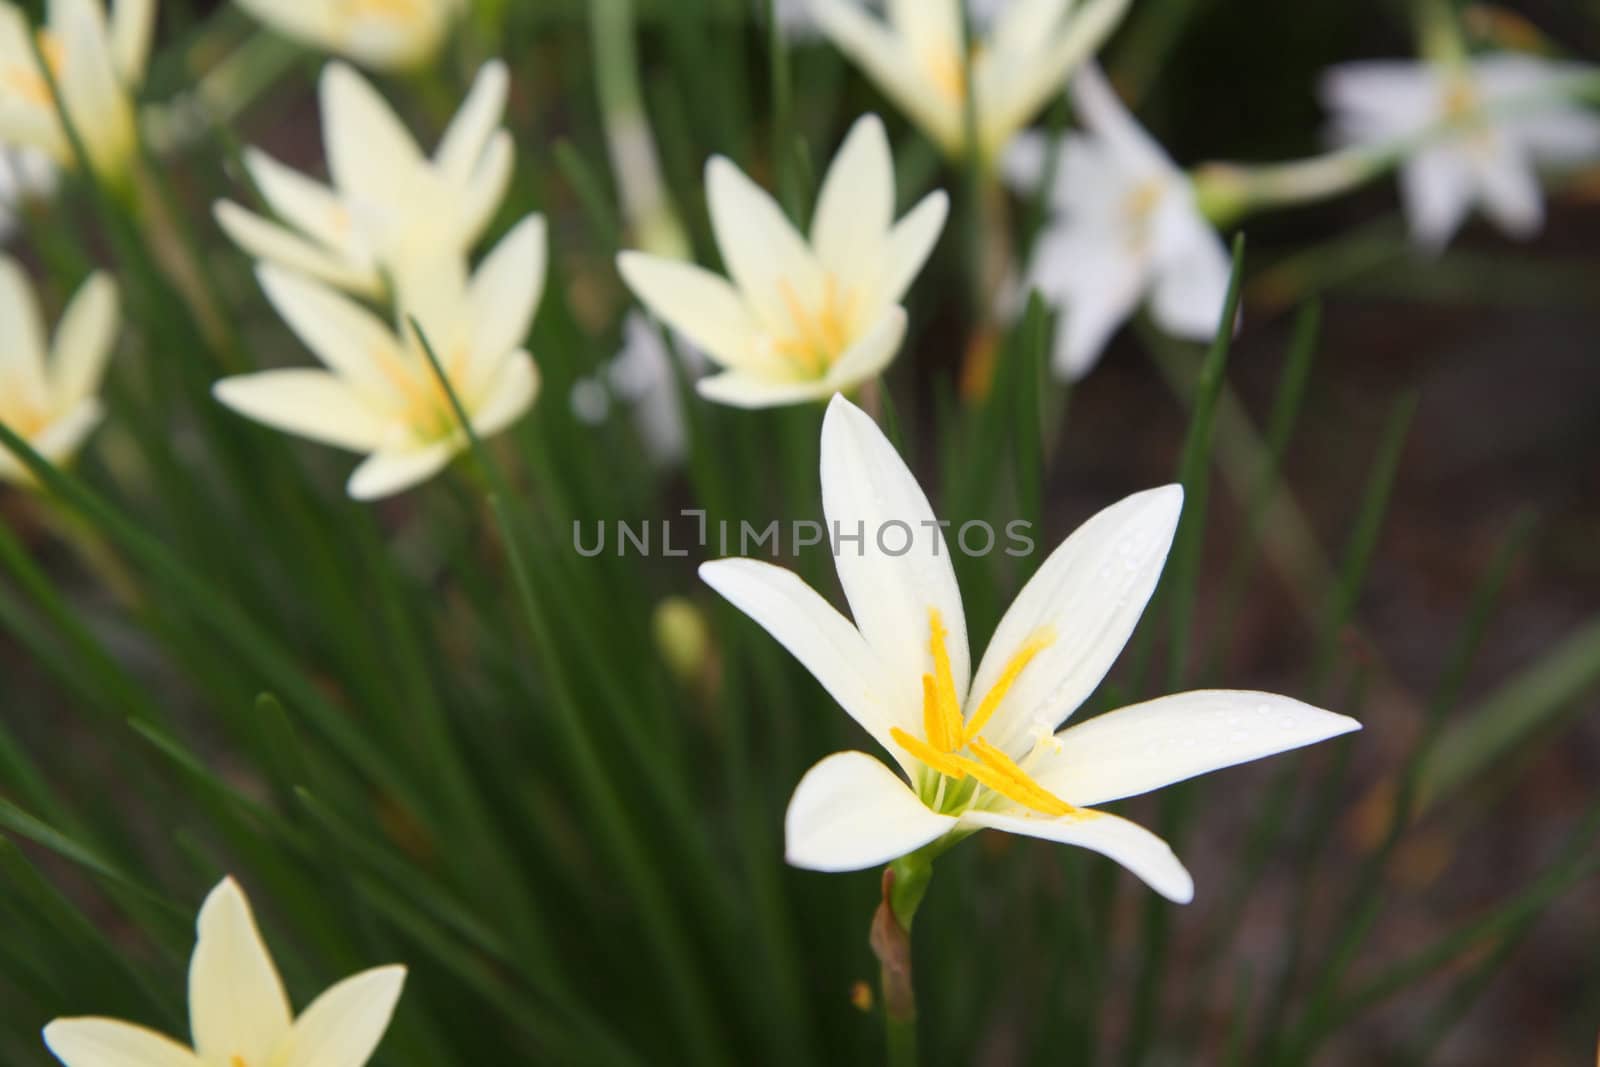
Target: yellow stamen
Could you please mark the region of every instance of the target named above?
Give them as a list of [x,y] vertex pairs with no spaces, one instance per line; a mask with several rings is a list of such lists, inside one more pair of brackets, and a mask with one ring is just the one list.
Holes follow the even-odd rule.
[[230,1057],[230,1067],[247,1067],[247,1064],[244,1058],[240,1055],[234,1055]]
[[[25,66],[17,65],[5,70],[5,80],[14,91],[35,106],[53,108],[54,100],[50,87],[50,81],[30,63]],[[58,39],[46,30],[40,29],[37,35],[39,50],[53,78],[59,80],[65,67],[65,51]]]
[[842,290],[834,275],[825,276],[821,305],[814,309],[808,308],[788,280],[779,281],[779,293],[794,329],[794,334],[778,341],[775,346],[778,352],[810,375],[821,376],[849,346],[851,339],[850,324],[854,317],[856,294],[850,290]]
[[964,745],[970,743],[990,720],[1022,672],[1036,655],[1055,642],[1055,632],[1053,628],[1045,627],[1035,633],[1010,660],[998,680],[985,696],[963,731],[960,742]]
[[929,54],[925,60],[926,70],[935,89],[948,101],[961,102],[965,101],[967,80],[966,63],[958,51],[950,50]]
[[[456,429],[457,419],[448,395],[425,356],[420,353],[409,363],[387,350],[378,350],[373,358],[383,375],[400,395],[398,413],[403,421],[410,426],[423,438],[432,439],[447,437]],[[453,388],[460,393],[464,379],[465,350],[458,349],[440,357],[442,366]]]
[[[925,719],[938,718],[941,728],[939,732],[929,731],[929,741],[946,753],[959,749],[962,732],[962,714],[946,643],[948,632],[937,609],[930,609],[930,649],[934,662],[935,672],[931,680],[924,683],[925,701]],[[930,711],[926,705],[927,696],[931,692],[936,707]]]
[[964,765],[973,762],[940,751],[927,742],[915,737],[898,727],[892,727],[890,731],[892,739],[918,760],[942,774],[958,780],[966,776],[968,772]]
[[422,14],[421,5],[415,0],[346,0],[348,16],[352,16],[392,18],[403,21],[416,19]]
[[981,783],[1020,804],[1042,814],[1055,817],[1071,814],[1088,814],[1055,796],[1030,777],[1017,763],[996,747],[981,739],[974,739],[969,746],[982,765],[967,768],[968,772]]

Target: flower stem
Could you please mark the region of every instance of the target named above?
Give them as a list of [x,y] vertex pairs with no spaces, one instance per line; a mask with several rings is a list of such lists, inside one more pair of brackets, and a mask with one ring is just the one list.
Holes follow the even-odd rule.
[[917,910],[926,892],[932,876],[932,857],[925,850],[896,860],[883,871],[881,901],[874,915],[869,938],[872,949],[880,962],[881,986],[885,1025],[886,1061],[890,1067],[913,1067],[918,1062],[916,1004],[911,953],[910,931]]

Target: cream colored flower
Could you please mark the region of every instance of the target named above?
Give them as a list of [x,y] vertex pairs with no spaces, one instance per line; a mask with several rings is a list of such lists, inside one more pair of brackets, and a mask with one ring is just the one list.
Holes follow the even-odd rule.
[[[25,440],[44,458],[57,465],[71,458],[102,419],[103,409],[97,395],[119,326],[118,290],[108,275],[94,273],[71,300],[48,347],[34,291],[18,262],[0,255],[0,421]],[[19,459],[0,447],[0,479],[26,485],[34,480]]]
[[[1335,135],[1344,145],[1380,145],[1421,134],[1441,124],[1454,124],[1458,136],[1432,139],[1409,156],[1399,172],[1404,205],[1416,243],[1431,251],[1444,247],[1477,205],[1504,233],[1528,239],[1543,227],[1544,205],[1538,170],[1542,166],[1577,166],[1600,158],[1600,119],[1573,100],[1562,100],[1564,84],[1593,77],[1594,69],[1522,55],[1499,54],[1460,63],[1373,61],[1347,64],[1330,70],[1323,79],[1322,95],[1335,116]],[[1495,114],[1493,109],[1522,101],[1511,113]],[[1550,97],[1544,107],[1532,106],[1539,94]]]
[[392,495],[432,477],[469,443],[409,320],[416,318],[478,434],[484,438],[503,431],[528,410],[536,396],[540,377],[531,355],[523,347],[542,293],[546,263],[544,219],[533,215],[517,226],[496,248],[469,280],[460,260],[440,260],[399,291],[400,325],[393,330],[360,305],[320,284],[271,265],[257,271],[270,302],[327,369],[277,369],[226,379],[214,386],[217,399],[242,414],[286,432],[369,456],[350,477],[349,495],[366,501]]
[[0,243],[9,240],[16,228],[17,218],[31,200],[42,200],[52,195],[56,187],[58,172],[51,158],[36,148],[26,147],[19,148],[0,145]]
[[346,64],[333,63],[324,70],[320,86],[323,133],[331,178],[331,187],[304,176],[254,149],[246,152],[245,163],[260,192],[282,223],[271,222],[227,200],[216,204],[216,216],[223,229],[250,255],[304,273],[360,295],[374,296],[437,259],[463,256],[479,241],[501,203],[511,178],[515,153],[510,135],[501,126],[510,81],[505,65],[495,60],[485,65],[431,160],[425,157],[396,114],[370,84]]
[[35,33],[21,9],[9,0],[0,0],[0,140],[37,147],[63,166],[75,166],[77,159],[38,56],[43,55],[71,122],[95,171],[105,180],[118,184],[123,178],[138,146],[132,96],[143,81],[156,14],[155,0],[113,0],[109,20],[100,0],[51,0],[47,25]]
[[347,57],[370,68],[385,70],[413,69],[429,63],[438,53],[452,27],[466,6],[465,0],[238,0],[239,6],[271,28],[307,45]]
[[794,865],[821,871],[846,871],[880,865],[943,838],[992,828],[1091,849],[1112,858],[1173,901],[1186,902],[1194,895],[1191,877],[1161,838],[1096,806],[1359,729],[1355,721],[1275,694],[1233,691],[1191,691],[1106,713],[1057,734],[1056,729],[1097,689],[1132,634],[1160,576],[1181,512],[1183,491],[1175,485],[1134,495],[1091,518],[1045,561],[1002,619],[976,671],[971,666],[962,600],[941,526],[910,471],[872,419],[841,397],[833,400],[823,424],[821,463],[823,505],[852,622],[790,572],[755,560],[724,560],[703,565],[702,578],[781,642],[888,754],[900,772],[865,752],[837,753],[821,761],[799,782],[786,817],[787,856]]
[[45,1045],[67,1067],[364,1067],[386,1032],[407,975],[404,966],[386,966],[362,972],[329,988],[298,1016],[294,1017],[280,977],[256,925],[248,900],[233,879],[226,879],[208,895],[197,920],[197,940],[190,963],[188,988],[193,1050],[167,1036],[127,1022],[105,1018],[56,1019],[43,1030]]
[[[860,66],[899,107],[950,155],[964,155],[966,143],[967,59],[961,0],[888,0],[886,22],[868,14],[857,0],[813,0],[813,16],[831,40]],[[1013,0],[994,19],[991,33],[974,47],[971,63],[979,145],[982,159],[992,160],[1062,87],[1079,64],[1091,57],[1117,27],[1132,0]]]
[[757,408],[821,399],[873,379],[891,362],[903,339],[907,320],[899,303],[936,244],[948,212],[948,199],[941,191],[929,195],[897,224],[893,161],[884,127],[874,115],[857,121],[824,180],[808,240],[795,230],[777,203],[724,157],[713,158],[706,169],[707,196],[717,243],[731,282],[696,266],[637,252],[623,253],[618,268],[635,295],[656,317],[683,334],[726,370],[698,383],[702,396],[734,406]]

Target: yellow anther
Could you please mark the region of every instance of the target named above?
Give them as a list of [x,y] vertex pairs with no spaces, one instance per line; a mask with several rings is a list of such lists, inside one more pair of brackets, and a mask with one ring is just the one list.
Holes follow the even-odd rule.
[[854,316],[855,296],[854,291],[842,290],[836,278],[831,273],[824,278],[821,305],[814,309],[808,308],[787,278],[779,282],[779,293],[794,331],[792,335],[777,341],[775,349],[809,375],[821,376],[845,352],[851,341],[850,324]]
[[969,743],[976,737],[990,720],[1022,672],[1036,655],[1055,642],[1054,628],[1045,627],[1035,633],[1010,660],[999,678],[982,700],[977,710],[968,722],[961,736],[962,745]]
[[967,770],[964,765],[973,762],[938,750],[927,742],[915,737],[898,727],[892,727],[890,733],[893,740],[918,760],[942,774],[958,780],[966,776]]
[[970,742],[971,751],[977,756],[982,768],[968,767],[968,772],[981,783],[1014,801],[1039,813],[1054,817],[1083,812],[1054,795],[1029,776],[1017,763],[996,747],[980,738]]
[[247,1067],[247,1063],[243,1056],[237,1054],[230,1057],[230,1067]]
[[934,662],[935,671],[930,685],[925,682],[925,701],[930,688],[936,707],[931,713],[925,708],[925,719],[937,717],[942,727],[937,736],[933,731],[929,731],[929,740],[947,752],[958,750],[963,730],[961,706],[955,685],[946,642],[948,632],[937,609],[930,609],[930,649]]

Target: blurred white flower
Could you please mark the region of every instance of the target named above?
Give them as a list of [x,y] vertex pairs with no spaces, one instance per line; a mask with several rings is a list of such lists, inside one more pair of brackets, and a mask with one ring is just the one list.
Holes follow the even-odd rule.
[[[1459,63],[1372,61],[1347,64],[1328,71],[1321,84],[1323,100],[1334,116],[1334,136],[1345,145],[1373,145],[1416,136],[1445,123],[1459,128],[1456,136],[1430,140],[1412,152],[1400,171],[1402,199],[1415,241],[1435,251],[1447,244],[1476,205],[1506,234],[1526,239],[1541,230],[1545,214],[1538,167],[1582,164],[1600,157],[1600,119],[1576,102],[1562,100],[1563,82],[1594,75],[1594,69],[1522,55],[1498,54]],[[1542,93],[1551,97],[1542,107],[1517,105],[1514,111],[1496,114],[1494,108],[1516,101],[1530,101]]]
[[407,975],[404,966],[387,966],[364,971],[329,988],[296,1018],[293,1014],[278,971],[261,937],[245,894],[232,879],[225,880],[208,895],[197,920],[197,940],[190,962],[188,991],[193,1050],[164,1035],[134,1024],[107,1018],[56,1019],[43,1032],[45,1044],[66,1067],[364,1067],[386,1032]]
[[379,93],[348,65],[333,62],[323,72],[320,88],[323,131],[332,187],[313,180],[252,148],[244,157],[250,176],[282,223],[271,222],[231,202],[218,202],[215,212],[221,226],[248,254],[366,296],[379,296],[387,283],[404,284],[408,275],[441,258],[461,258],[479,240],[501,204],[511,178],[515,154],[510,134],[501,127],[510,77],[504,64],[496,60],[483,66],[469,95],[449,126],[432,159],[427,158]]
[[847,871],[883,864],[938,840],[991,828],[1084,847],[1111,857],[1174,902],[1192,899],[1193,880],[1164,841],[1136,824],[1090,807],[1142,794],[1189,778],[1360,729],[1356,721],[1271,693],[1192,691],[1108,713],[1051,737],[1052,731],[1096,690],[1129,639],[1160,576],[1179,518],[1184,494],[1176,485],[1137,494],[1091,518],[1049,557],[1006,612],[975,674],[971,667],[961,595],[941,529],[923,492],[891,444],[870,418],[841,397],[833,401],[823,423],[821,468],[824,512],[836,535],[835,562],[854,623],[789,571],[755,560],[724,560],[703,565],[702,578],[781,642],[893,759],[905,778],[865,752],[835,753],[812,768],[797,786],[786,816],[787,858],[794,865],[821,871]]
[[236,0],[241,8],[274,30],[307,45],[347,57],[370,68],[384,70],[409,70],[425,65],[437,55],[458,16],[466,9],[465,0]]
[[489,437],[509,427],[531,407],[540,384],[537,367],[524,345],[542,294],[546,265],[544,219],[530,216],[505,237],[469,280],[461,260],[438,260],[397,294],[402,321],[394,331],[364,308],[332,290],[276,266],[263,266],[257,271],[268,299],[327,370],[277,369],[226,379],[214,386],[218,399],[241,414],[286,432],[369,456],[351,476],[348,491],[355,499],[370,500],[392,495],[433,477],[469,442],[409,320],[415,317],[479,437]]
[[[1127,111],[1097,66],[1090,65],[1073,82],[1073,100],[1086,132],[1067,136],[1048,201],[1053,216],[1035,248],[1023,289],[1035,289],[1061,310],[1053,361],[1059,375],[1075,381],[1093,368],[1110,337],[1146,297],[1157,325],[1176,336],[1199,340],[1210,339],[1220,327],[1232,266],[1224,243],[1198,208],[1193,184]],[[1053,145],[1043,135],[1028,133],[1018,139],[1002,160],[1006,179],[1023,189],[1036,189],[1043,180]]]
[[902,221],[895,222],[894,162],[882,124],[874,115],[856,122],[823,182],[808,241],[790,223],[780,206],[725,157],[713,157],[706,170],[707,197],[718,246],[732,283],[697,266],[637,252],[620,255],[619,270],[637,298],[659,319],[686,336],[726,370],[699,383],[699,392],[710,400],[755,409],[820,399],[875,378],[894,357],[905,335],[906,319],[899,302],[933,250],[947,217],[948,199],[941,191],[926,196]]
[[[640,311],[631,311],[624,321],[623,349],[595,376],[583,378],[573,386],[571,401],[574,413],[583,421],[596,426],[609,416],[613,397],[627,407],[651,462],[664,468],[680,464],[688,453],[689,439],[687,421],[679,393],[679,380],[674,358],[659,329]],[[674,339],[686,365],[682,370],[692,382],[705,370],[705,357],[684,338]]]
[[0,243],[7,241],[15,231],[19,215],[29,200],[46,198],[53,194],[57,183],[57,170],[48,156],[38,149],[28,148],[16,148],[0,145]]
[[[774,8],[779,28],[786,38],[792,41],[807,41],[822,36],[822,30],[813,11],[816,0],[774,0]],[[973,26],[982,31],[987,31],[1001,14],[1017,0],[966,0],[967,16]],[[883,10],[883,0],[863,0],[863,6],[875,12]]]
[[[9,257],[0,255],[0,422],[23,438],[44,458],[57,465],[71,458],[103,418],[103,409],[97,394],[120,326],[117,285],[104,273],[93,274],[70,301],[48,346],[35,292],[20,264]],[[28,486],[34,481],[22,462],[0,446],[0,479]]]
[[[100,0],[53,0],[48,6],[48,24],[34,32],[22,10],[9,0],[0,0],[0,141],[40,149],[62,166],[71,167],[78,161],[49,84],[52,76],[72,125],[95,172],[108,183],[121,184],[135,153],[137,140],[132,96],[144,79],[156,14],[155,0],[113,0],[109,18]],[[49,78],[39,65],[39,55],[49,67]]]
[[[963,155],[966,139],[967,62],[961,0],[887,0],[887,21],[869,15],[858,0],[813,0],[813,14],[825,34],[950,155]],[[994,160],[1015,133],[1027,125],[1081,63],[1091,57],[1117,27],[1132,0],[1014,0],[994,17],[991,32],[973,48],[973,92],[981,159]]]

